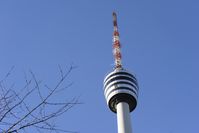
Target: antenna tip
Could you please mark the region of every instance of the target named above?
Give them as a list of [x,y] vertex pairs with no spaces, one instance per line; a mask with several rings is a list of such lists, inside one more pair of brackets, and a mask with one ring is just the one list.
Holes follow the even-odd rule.
[[115,14],[117,13],[113,11],[113,16],[117,15]]
[[117,16],[115,12],[113,12],[113,22],[114,26],[117,26]]
[[116,19],[117,17],[116,12],[113,12],[113,18]]

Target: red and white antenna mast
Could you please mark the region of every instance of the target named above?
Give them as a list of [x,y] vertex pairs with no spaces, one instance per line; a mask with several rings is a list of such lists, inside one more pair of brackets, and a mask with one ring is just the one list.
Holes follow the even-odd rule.
[[117,23],[117,16],[115,12],[113,12],[113,24],[114,28],[113,35],[113,53],[115,60],[115,68],[118,69],[122,69],[122,65],[121,60],[122,56],[121,55],[121,49],[120,51],[121,46],[119,37],[119,33]]

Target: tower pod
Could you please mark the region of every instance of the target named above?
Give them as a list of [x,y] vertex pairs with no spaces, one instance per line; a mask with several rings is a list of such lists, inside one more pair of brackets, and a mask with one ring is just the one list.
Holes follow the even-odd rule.
[[137,81],[134,75],[123,69],[116,69],[110,73],[105,77],[104,82],[104,94],[108,105],[111,110],[112,111],[116,113],[116,105],[120,102],[125,102],[129,104],[129,108],[131,113],[135,108],[137,104],[138,92],[138,86]]

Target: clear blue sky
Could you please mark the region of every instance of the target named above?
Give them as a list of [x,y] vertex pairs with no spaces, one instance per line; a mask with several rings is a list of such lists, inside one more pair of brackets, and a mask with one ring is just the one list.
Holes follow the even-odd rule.
[[1,63],[0,72],[1,79],[12,65],[16,66],[13,75],[13,81],[20,86],[24,80],[24,70],[26,73],[30,69],[35,72],[38,78],[48,83],[52,84],[56,83],[58,72],[58,63],[63,67],[74,63],[78,68],[74,70],[69,79],[74,84],[64,97],[73,97],[81,95],[80,100],[85,104],[76,106],[56,121],[60,126],[68,130],[79,131],[82,133],[117,133],[116,116],[107,107],[103,93],[103,77],[113,68],[112,47],[112,11],[116,11],[118,15],[118,21],[121,38],[123,59],[123,63],[125,68],[136,73],[139,83],[140,88],[138,108],[131,114],[132,118],[132,124],[134,133],[195,133],[199,131],[199,95],[199,59],[199,19],[198,15],[199,11],[199,2],[196,0],[168,0],[164,1],[156,0],[31,0],[0,0],[0,59]]

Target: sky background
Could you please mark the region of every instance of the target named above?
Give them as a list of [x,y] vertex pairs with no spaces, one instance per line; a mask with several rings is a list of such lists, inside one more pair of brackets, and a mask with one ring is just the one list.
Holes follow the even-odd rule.
[[16,84],[16,91],[18,86],[23,86],[24,82],[24,73],[27,73],[31,69],[39,79],[50,85],[55,85],[59,75],[59,65],[67,69],[71,64],[78,66],[71,74],[67,80],[74,83],[72,87],[63,94],[62,98],[80,97],[82,104],[74,107],[55,122],[62,128],[83,133],[117,133],[117,128],[116,115],[109,110],[103,94],[103,80],[106,74],[111,71],[113,67],[112,44],[112,12],[117,11],[120,36],[122,45],[123,65],[126,69],[136,73],[140,88],[138,105],[135,111],[131,113],[132,125],[134,133],[195,133],[199,132],[199,62],[199,2],[196,0],[134,0],[31,0],[0,0],[0,77],[2,79],[12,66],[16,66],[10,80]]

